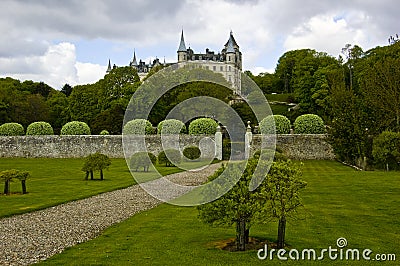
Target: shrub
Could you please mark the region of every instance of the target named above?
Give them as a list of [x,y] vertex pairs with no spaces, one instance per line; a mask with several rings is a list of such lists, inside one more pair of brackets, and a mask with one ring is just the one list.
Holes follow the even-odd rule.
[[140,167],[143,167],[143,171],[148,172],[149,167],[152,163],[154,165],[157,161],[157,159],[155,155],[149,152],[138,152],[134,154],[133,154],[131,158],[130,159],[130,169],[133,170],[133,168],[136,173]]
[[158,124],[157,129],[158,134],[173,134],[186,133],[186,127],[184,123],[178,120],[174,119],[168,119],[163,121],[162,121]]
[[6,123],[0,126],[0,136],[20,136],[24,135],[24,129],[22,125],[18,123]]
[[103,135],[110,135],[109,131],[105,130],[103,130],[98,134]]
[[165,164],[165,166],[173,166],[181,162],[181,155],[179,150],[173,149],[168,149],[164,151],[161,151],[158,155],[158,163],[161,164]]
[[111,165],[111,161],[109,157],[107,155],[103,154],[96,152],[98,153],[91,154],[86,157],[85,156],[85,161],[83,166],[81,170],[85,172],[86,172],[85,180],[88,180],[89,173],[92,181],[94,179],[93,174],[94,171],[100,171],[100,179],[102,180],[104,179],[103,170],[107,168]]
[[261,120],[261,121],[259,125],[260,132],[263,134],[289,134],[291,125],[290,120],[286,117],[282,115],[270,115]]
[[274,161],[287,161],[288,159],[279,149],[275,150],[275,153],[274,153],[274,150],[268,149],[261,149],[263,150],[258,150],[254,153],[253,157],[256,158],[260,158],[261,160],[265,159],[267,160],[271,158],[273,153],[275,154],[274,155]]
[[151,122],[145,119],[135,119],[126,123],[123,129],[123,134],[143,135],[143,133],[147,135],[148,134],[153,134],[153,128]]
[[49,123],[45,122],[41,121],[43,122],[34,122],[30,124],[27,128],[26,133],[26,135],[53,135],[54,133],[52,126]]
[[373,148],[372,153],[376,166],[382,168],[386,168],[387,170],[392,169],[399,169],[400,155],[400,133],[386,131],[377,136],[373,141]]
[[69,122],[64,125],[61,130],[61,135],[89,135],[91,134],[89,126],[84,122],[74,121],[70,122]]
[[197,119],[192,121],[189,126],[189,134],[194,135],[211,135],[216,133],[216,129],[218,125],[213,119],[209,118],[199,118]]
[[189,146],[183,149],[183,155],[187,158],[191,160],[194,160],[200,158],[201,154],[201,153],[200,149],[196,146]]
[[321,134],[325,133],[325,127],[322,118],[317,115],[313,114],[306,114],[300,116],[295,120],[294,125],[294,130],[296,134]]

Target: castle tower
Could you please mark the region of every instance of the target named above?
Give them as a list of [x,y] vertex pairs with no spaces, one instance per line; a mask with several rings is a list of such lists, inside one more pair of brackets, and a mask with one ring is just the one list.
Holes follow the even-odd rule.
[[183,29],[182,28],[181,37],[181,38],[178,50],[177,49],[178,59],[178,63],[187,61],[187,51],[184,39],[183,33]]
[[138,65],[135,52],[135,50],[134,48],[133,58],[131,63],[130,64],[132,67],[137,68]]
[[234,43],[232,33],[231,31],[230,37],[227,44],[226,49],[226,62],[229,64],[235,64],[236,62],[236,52],[234,47]]

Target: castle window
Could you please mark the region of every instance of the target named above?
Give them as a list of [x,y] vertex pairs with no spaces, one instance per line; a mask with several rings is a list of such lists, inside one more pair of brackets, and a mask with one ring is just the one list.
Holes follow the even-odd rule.
[[202,60],[202,56],[199,56],[199,60]]
[[213,66],[213,71],[216,71],[216,66]]
[[231,66],[228,66],[228,71],[231,71]]
[[221,72],[224,71],[224,70],[223,66],[220,66],[220,70]]
[[194,62],[195,60],[195,56],[193,54],[192,59]]
[[228,76],[228,81],[231,82],[231,75]]

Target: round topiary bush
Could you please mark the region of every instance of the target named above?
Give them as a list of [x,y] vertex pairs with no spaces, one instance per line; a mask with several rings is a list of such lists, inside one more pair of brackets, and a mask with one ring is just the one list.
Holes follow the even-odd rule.
[[261,120],[259,127],[261,134],[289,134],[291,125],[290,120],[286,117],[282,115],[270,115]]
[[157,157],[153,154],[149,152],[138,152],[134,154],[133,154],[131,158],[130,159],[130,169],[135,171],[136,173],[140,167],[143,167],[143,171],[148,172],[149,167],[152,163],[154,165],[157,161]]
[[69,122],[64,125],[61,130],[61,135],[90,135],[91,133],[89,126],[84,122],[74,121],[70,122]]
[[189,134],[194,135],[211,135],[216,133],[216,129],[218,125],[213,119],[209,118],[199,118],[192,121],[189,126]]
[[191,160],[195,160],[200,158],[201,154],[201,153],[200,149],[196,146],[189,146],[183,149],[183,155],[187,158]]
[[53,135],[54,133],[52,126],[47,122],[40,121],[42,122],[34,122],[30,124],[27,128],[26,133],[26,135]]
[[145,119],[135,119],[126,123],[123,129],[123,134],[141,135],[146,134],[153,134],[153,128],[151,122]]
[[158,155],[158,163],[161,164],[165,164],[165,166],[173,166],[180,163],[181,161],[181,154],[179,150],[173,149],[168,149],[164,151],[161,151]]
[[109,131],[105,130],[103,130],[98,134],[101,135],[110,135]]
[[6,123],[0,126],[0,136],[20,136],[24,135],[24,129],[22,125],[18,123]]
[[325,133],[325,127],[322,118],[317,115],[313,114],[306,114],[298,117],[297,118],[294,123],[294,130],[296,134],[321,134]]
[[169,119],[161,121],[158,125],[157,128],[158,135],[159,134],[173,134],[186,133],[186,127],[184,123],[178,120],[174,119]]

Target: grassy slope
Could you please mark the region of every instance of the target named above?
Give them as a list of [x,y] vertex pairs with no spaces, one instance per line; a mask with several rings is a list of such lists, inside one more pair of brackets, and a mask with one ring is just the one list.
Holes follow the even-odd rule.
[[[307,215],[306,219],[289,223],[287,227],[287,243],[293,248],[301,249],[312,248],[319,250],[331,246],[336,248],[336,238],[347,237],[348,248],[371,249],[376,253],[396,253],[400,239],[400,208],[400,174],[396,172],[358,172],[333,161],[306,161],[304,169],[304,179],[309,183],[303,195]],[[255,251],[238,252],[232,253],[215,249],[213,242],[235,236],[234,228],[213,228],[199,222],[197,218],[197,209],[190,207],[178,207],[164,204],[154,209],[140,213],[125,221],[106,230],[103,235],[93,240],[68,249],[64,252],[44,262],[51,265],[69,264],[102,265],[258,265],[274,264],[308,265],[312,262],[305,261],[301,262],[291,261],[281,262],[276,260],[272,263],[268,261],[258,261]],[[276,223],[254,226],[251,230],[250,235],[272,240],[276,240]],[[324,260],[323,264],[336,265],[350,264],[365,265],[367,261],[352,262]],[[386,261],[386,265],[395,265]]]

